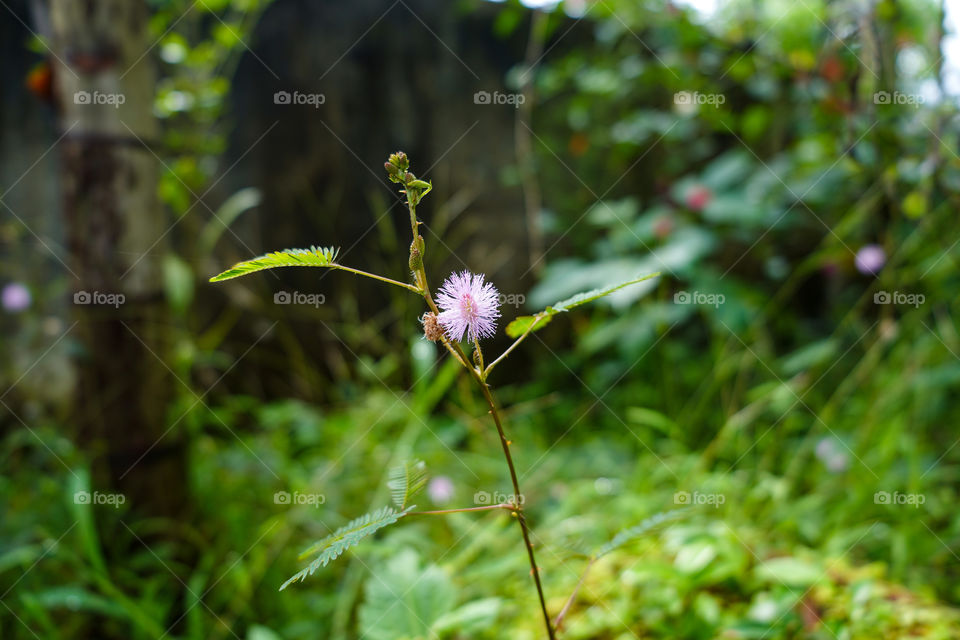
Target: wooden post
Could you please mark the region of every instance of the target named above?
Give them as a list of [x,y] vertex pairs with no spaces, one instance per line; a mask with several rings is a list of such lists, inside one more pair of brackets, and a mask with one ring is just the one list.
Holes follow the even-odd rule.
[[165,433],[174,418],[167,415],[174,376],[159,360],[166,362],[165,313],[160,266],[166,225],[157,193],[159,162],[150,147],[157,142],[158,126],[152,111],[157,70],[150,52],[153,44],[147,28],[149,12],[143,0],[48,0],[45,4],[60,125],[65,134],[60,143],[63,166],[63,214],[71,268],[77,275],[73,307],[83,348],[77,356],[79,386],[75,414],[79,441],[93,455],[96,482],[109,483],[125,494],[133,510],[168,517],[182,514],[186,504],[185,458],[175,429]]

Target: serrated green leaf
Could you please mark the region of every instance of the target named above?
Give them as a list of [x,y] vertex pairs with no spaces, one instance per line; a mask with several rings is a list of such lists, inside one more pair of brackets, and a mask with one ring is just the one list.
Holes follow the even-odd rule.
[[397,508],[403,510],[407,508],[413,496],[425,486],[428,477],[425,463],[418,460],[411,460],[392,468],[389,473],[389,480],[387,485],[391,493],[392,500]]
[[337,530],[329,536],[317,542],[300,555],[301,560],[315,554],[319,554],[309,565],[283,583],[279,590],[283,590],[292,583],[304,581],[307,577],[313,575],[319,568],[323,567],[340,556],[349,548],[383,528],[394,523],[407,514],[409,510],[397,511],[388,506],[377,511],[363,515]]
[[269,253],[247,261],[242,261],[220,274],[211,278],[210,282],[218,282],[250,274],[262,270],[281,267],[319,267],[336,268],[335,260],[338,252],[334,247],[318,247],[312,246],[308,249],[288,249]]
[[660,275],[659,273],[654,273],[611,286],[580,293],[547,307],[542,311],[532,316],[521,316],[512,321],[506,328],[506,332],[509,337],[517,338],[530,331],[535,331],[541,329],[549,323],[553,316],[589,302],[602,298],[628,286],[645,281]]

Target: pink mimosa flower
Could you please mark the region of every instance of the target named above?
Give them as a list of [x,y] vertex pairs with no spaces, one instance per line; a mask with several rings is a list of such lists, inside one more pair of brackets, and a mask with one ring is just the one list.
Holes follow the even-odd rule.
[[499,316],[499,293],[493,284],[485,282],[485,276],[464,271],[450,275],[440,289],[437,296],[437,303],[441,310],[437,318],[449,338],[458,341],[462,340],[465,333],[470,341],[493,336],[496,328],[496,320]]

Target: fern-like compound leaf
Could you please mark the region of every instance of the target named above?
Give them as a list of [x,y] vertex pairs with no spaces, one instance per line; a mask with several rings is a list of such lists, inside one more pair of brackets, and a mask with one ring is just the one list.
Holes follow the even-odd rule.
[[550,306],[536,314],[528,316],[521,316],[513,320],[506,328],[506,332],[509,337],[516,338],[530,331],[536,331],[547,325],[554,316],[560,313],[604,297],[628,286],[645,281],[660,275],[659,272],[644,276],[604,288],[600,288],[578,294]]
[[407,508],[413,496],[425,486],[428,476],[425,463],[418,460],[410,460],[391,469],[387,485],[391,493],[392,501],[397,508],[403,510]]
[[339,249],[331,247],[318,247],[312,246],[308,249],[288,249],[269,253],[250,260],[240,262],[218,275],[211,278],[210,282],[218,282],[250,274],[259,271],[273,268],[298,266],[303,267],[318,267],[337,268],[335,261]]
[[644,520],[635,526],[622,530],[609,542],[604,545],[594,554],[594,558],[599,558],[646,534],[661,525],[678,519],[686,515],[687,509],[679,509],[670,511],[658,513]]
[[314,544],[300,555],[301,560],[316,554],[318,555],[310,564],[283,583],[279,590],[281,591],[294,582],[301,582],[343,554],[346,550],[385,527],[396,522],[408,513],[409,509],[397,511],[391,507],[387,506],[358,518],[338,529],[332,534]]

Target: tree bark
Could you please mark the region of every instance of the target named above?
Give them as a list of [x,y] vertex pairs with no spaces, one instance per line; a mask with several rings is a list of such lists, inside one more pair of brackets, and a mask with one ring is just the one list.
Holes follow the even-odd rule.
[[49,0],[46,6],[59,120],[64,136],[60,143],[63,166],[63,214],[71,268],[77,275],[73,305],[83,346],[77,356],[78,394],[75,413],[77,436],[94,458],[94,477],[123,491],[132,509],[158,516],[177,516],[186,508],[185,458],[175,430],[166,434],[173,377],[165,365],[165,315],[160,266],[165,225],[157,189],[160,163],[149,146],[157,139],[158,125],[152,113],[156,71],[150,53],[152,42],[147,27],[149,11],[142,0]]

